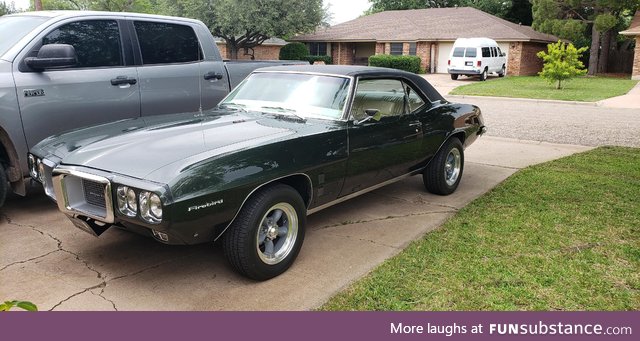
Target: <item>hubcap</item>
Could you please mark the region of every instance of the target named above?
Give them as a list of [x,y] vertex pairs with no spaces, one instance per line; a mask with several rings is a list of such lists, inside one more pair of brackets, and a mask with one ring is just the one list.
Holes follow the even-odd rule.
[[270,208],[263,217],[258,228],[256,245],[259,258],[265,263],[271,265],[277,264],[286,258],[290,253],[296,241],[298,229],[298,218],[295,209],[289,203],[278,203]]
[[453,186],[457,181],[460,175],[461,165],[461,156],[460,152],[457,148],[453,148],[449,153],[446,158],[444,169],[445,180],[448,186]]

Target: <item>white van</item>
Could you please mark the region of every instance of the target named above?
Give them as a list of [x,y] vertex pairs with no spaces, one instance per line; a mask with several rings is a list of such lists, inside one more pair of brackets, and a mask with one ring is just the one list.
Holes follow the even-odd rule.
[[472,76],[480,76],[480,81],[486,81],[488,73],[495,73],[500,77],[504,77],[506,73],[506,54],[500,50],[499,46],[494,40],[487,38],[460,38],[455,41],[449,57],[447,70],[450,75],[452,80],[457,80],[459,75]]

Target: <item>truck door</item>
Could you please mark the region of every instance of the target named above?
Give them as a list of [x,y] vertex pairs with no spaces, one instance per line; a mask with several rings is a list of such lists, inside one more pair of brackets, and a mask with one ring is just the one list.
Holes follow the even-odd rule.
[[[130,43],[121,33],[120,20],[100,18],[93,19],[86,18],[65,20],[52,26],[31,43],[18,57],[14,63],[13,70],[26,140],[29,147],[51,135],[75,128],[137,117],[140,113],[140,101],[136,69],[132,64]],[[23,60],[28,57],[35,57],[40,48],[46,44],[68,44],[74,46],[78,62],[76,66],[59,69],[34,70],[29,68]]]
[[228,83],[226,71],[221,60],[213,61],[203,51],[193,26],[171,22],[137,20],[132,22],[135,35],[139,48],[137,53],[140,60],[138,70],[140,78],[141,100],[141,112],[142,116],[172,113],[191,112],[199,111],[200,107],[205,110],[214,107],[228,92]]

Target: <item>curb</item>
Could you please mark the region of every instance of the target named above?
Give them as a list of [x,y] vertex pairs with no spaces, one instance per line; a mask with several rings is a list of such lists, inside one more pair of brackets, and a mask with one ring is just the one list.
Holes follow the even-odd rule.
[[577,105],[586,106],[601,107],[603,103],[597,102],[590,102],[568,101],[559,100],[537,99],[519,98],[505,97],[483,96],[461,95],[445,95],[446,98],[463,99],[467,98],[472,99],[486,99],[499,100],[516,101],[532,103],[541,103],[562,104]]

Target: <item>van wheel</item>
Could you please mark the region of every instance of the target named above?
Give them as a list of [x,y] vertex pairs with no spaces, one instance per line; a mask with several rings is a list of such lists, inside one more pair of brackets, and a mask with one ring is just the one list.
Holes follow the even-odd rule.
[[6,176],[6,173],[2,164],[0,162],[0,207],[2,207],[6,198],[9,186],[8,185],[8,180]]
[[505,77],[506,73],[506,68],[503,64],[501,71],[498,74],[499,77]]
[[450,75],[452,80],[457,80],[459,75],[455,74],[452,74]]
[[487,79],[487,69],[484,69],[484,70],[480,76],[480,81],[486,81]]

